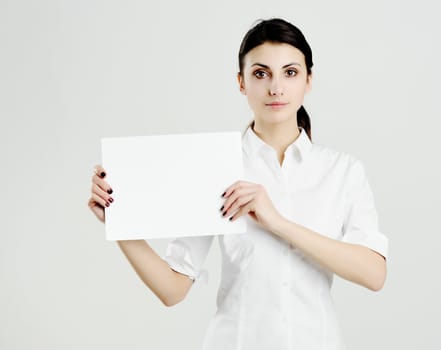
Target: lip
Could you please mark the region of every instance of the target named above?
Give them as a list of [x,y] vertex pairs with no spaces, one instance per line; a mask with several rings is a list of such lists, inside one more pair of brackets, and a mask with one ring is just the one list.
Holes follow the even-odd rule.
[[272,108],[281,108],[289,104],[285,102],[275,101],[274,102],[266,103],[265,105]]

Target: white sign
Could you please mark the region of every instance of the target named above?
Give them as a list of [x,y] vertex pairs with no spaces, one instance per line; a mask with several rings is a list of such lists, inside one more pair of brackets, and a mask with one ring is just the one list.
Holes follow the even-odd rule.
[[106,210],[106,240],[124,240],[243,233],[247,230],[244,217],[232,222],[222,216],[220,209],[225,200],[221,197],[226,188],[236,181],[243,179],[243,164],[240,132],[220,132],[212,133],[106,138],[102,139],[102,164],[107,173],[106,180],[113,190],[112,196],[115,200]]

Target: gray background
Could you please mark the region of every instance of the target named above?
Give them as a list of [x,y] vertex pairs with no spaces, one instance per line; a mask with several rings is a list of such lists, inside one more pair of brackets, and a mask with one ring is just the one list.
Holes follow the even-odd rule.
[[[104,240],[104,229],[87,208],[93,166],[100,161],[100,137],[190,132],[243,130],[252,116],[236,85],[237,51],[243,35],[257,19],[280,15],[301,27],[314,52],[314,88],[304,103],[312,117],[314,141],[354,155],[364,161],[375,196],[382,230],[390,237],[391,247],[387,284],[379,294],[336,278],[333,293],[349,349],[437,349],[440,343],[440,235],[440,161],[434,149],[440,149],[439,93],[440,73],[439,27],[435,1],[256,1],[189,2],[109,1],[0,1],[0,115],[1,119],[0,274],[0,349],[199,349],[207,323],[213,313],[220,266],[217,242],[213,247],[205,264],[210,273],[209,283],[195,285],[186,301],[173,308],[166,308],[143,286],[115,244]],[[162,256],[167,241],[151,241]]]

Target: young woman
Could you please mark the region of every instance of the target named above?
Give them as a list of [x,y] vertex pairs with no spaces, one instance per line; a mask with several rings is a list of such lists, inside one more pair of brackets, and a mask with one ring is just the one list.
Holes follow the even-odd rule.
[[[238,82],[241,93],[247,97],[255,118],[243,136],[243,148],[245,180],[234,183],[222,194],[225,200],[220,213],[225,219],[234,220],[241,216],[248,216],[248,232],[244,234],[218,236],[222,255],[222,272],[217,301],[218,310],[209,326],[203,349],[253,349],[344,349],[330,294],[333,274],[375,291],[382,288],[386,274],[387,238],[378,231],[376,212],[371,191],[361,162],[346,154],[312,143],[309,117],[302,105],[304,96],[311,88],[312,51],[300,30],[282,19],[272,19],[259,22],[245,36],[240,48]],[[173,305],[184,299],[192,284],[201,274],[201,267],[213,240],[213,236],[174,239],[169,245],[164,259],[157,255],[144,240],[117,242],[141,279],[167,306]],[[105,170],[98,166],[92,180],[92,194],[88,205],[101,221],[105,220],[104,209],[113,203],[111,186],[104,180]]]

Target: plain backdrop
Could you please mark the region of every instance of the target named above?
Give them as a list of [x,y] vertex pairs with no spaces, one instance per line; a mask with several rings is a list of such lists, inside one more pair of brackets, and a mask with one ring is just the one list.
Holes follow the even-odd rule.
[[[243,36],[258,18],[282,17],[301,27],[314,53],[314,85],[304,104],[311,116],[314,142],[351,154],[364,162],[375,197],[381,229],[390,239],[387,285],[377,294],[337,278],[332,290],[348,349],[439,349],[441,305],[440,207],[440,70],[439,21],[436,1],[292,1],[111,1],[107,0],[41,1],[0,0],[0,167],[0,349],[200,349],[208,321],[214,312],[220,265],[218,245],[214,243],[205,265],[210,282],[195,284],[185,302],[168,309],[141,283],[115,243],[104,240],[104,228],[87,208],[93,166],[100,162],[100,137],[243,130],[252,117],[244,97],[239,92],[236,81],[238,47]],[[150,241],[161,256],[168,241]]]

